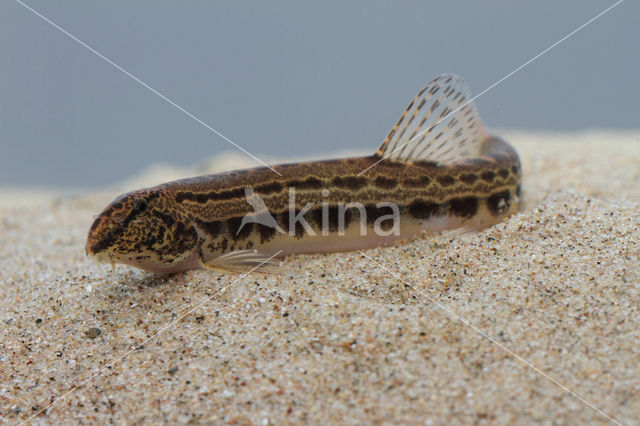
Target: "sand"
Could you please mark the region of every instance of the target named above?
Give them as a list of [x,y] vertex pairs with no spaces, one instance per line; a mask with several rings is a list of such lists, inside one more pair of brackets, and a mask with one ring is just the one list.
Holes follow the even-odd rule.
[[198,271],[162,278],[132,268],[97,265],[84,255],[85,236],[93,217],[119,192],[194,173],[249,165],[239,154],[227,154],[193,168],[157,167],[118,185],[93,193],[12,188],[0,190],[0,421],[11,424],[24,421],[55,402],[31,421],[38,424],[77,423],[235,423],[240,424],[335,423],[518,424],[640,423],[640,132],[540,133],[498,132],[515,145],[523,160],[525,205],[522,211],[505,222],[477,234],[418,239],[404,246],[341,254],[287,257],[278,276],[237,276]]

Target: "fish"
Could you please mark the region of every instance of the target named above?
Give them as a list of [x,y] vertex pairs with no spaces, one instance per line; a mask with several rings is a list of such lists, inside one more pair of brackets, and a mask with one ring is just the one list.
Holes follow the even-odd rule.
[[88,233],[85,253],[99,262],[130,265],[153,273],[168,274],[204,268],[222,272],[248,272],[285,256],[308,253],[347,252],[406,242],[420,234],[434,235],[445,232],[478,231],[498,223],[518,211],[521,203],[521,164],[516,150],[504,140],[485,131],[470,91],[458,75],[442,74],[429,82],[411,101],[374,154],[369,156],[293,163],[239,170],[178,180],[120,195],[96,217]]

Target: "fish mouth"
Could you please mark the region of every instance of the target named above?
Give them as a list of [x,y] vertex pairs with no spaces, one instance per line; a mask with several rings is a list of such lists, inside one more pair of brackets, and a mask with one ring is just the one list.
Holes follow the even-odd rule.
[[88,248],[87,247],[86,253],[87,257],[92,258],[99,264],[110,264],[113,269],[115,270],[115,263],[116,263],[112,256],[105,252],[99,252],[97,253],[93,252]]
[[99,243],[94,236],[90,231],[85,248],[85,253],[88,258],[93,258],[97,264],[110,264],[114,270],[115,268],[115,261],[112,255],[108,251],[98,250]]
[[105,257],[106,253],[98,249],[99,244],[96,237],[91,233],[90,233],[87,239],[85,246],[85,253],[87,257],[92,257],[96,259]]
[[96,226],[101,223],[100,222],[102,218],[98,217],[89,231],[85,246],[85,252],[88,257],[93,257],[100,263],[112,263],[111,257],[108,253],[110,247],[113,242],[112,230],[107,229]]

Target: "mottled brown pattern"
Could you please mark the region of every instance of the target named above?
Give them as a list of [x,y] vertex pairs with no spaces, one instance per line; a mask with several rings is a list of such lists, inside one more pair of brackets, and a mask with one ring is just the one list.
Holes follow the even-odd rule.
[[144,262],[152,265],[164,265],[181,262],[196,248],[198,241],[198,234],[191,219],[175,208],[175,202],[168,196],[166,188],[150,188],[125,194],[106,207],[91,226],[86,247],[87,253],[95,255],[106,255],[108,259],[124,262]]
[[[499,218],[512,211],[512,203],[519,198],[520,168],[518,156],[510,146],[499,139],[491,137],[482,144],[482,157],[439,166],[431,162],[400,163],[383,160],[363,174],[358,174],[381,159],[376,156],[300,163],[274,166],[283,176],[278,176],[267,168],[248,169],[176,181],[122,195],[107,207],[91,226],[87,243],[87,252],[96,255],[102,253],[112,261],[137,262],[157,271],[157,264],[168,271],[181,270],[194,256],[204,260],[236,249],[257,248],[282,235],[272,228],[250,222],[242,225],[242,217],[255,211],[246,201],[245,188],[249,187],[259,194],[283,231],[289,233],[290,217],[288,206],[291,188],[295,188],[295,215],[312,202],[314,207],[303,216],[311,227],[320,233],[322,223],[327,223],[330,232],[337,231],[340,206],[356,201],[364,206],[367,226],[371,227],[377,218],[390,214],[388,210],[375,208],[378,202],[390,202],[398,205],[401,214],[421,220],[444,216],[466,219],[473,217],[482,209]],[[344,225],[360,221],[360,212],[356,207],[345,210]],[[304,237],[305,229],[297,222],[293,239],[298,240]],[[135,211],[143,198],[146,211]]]

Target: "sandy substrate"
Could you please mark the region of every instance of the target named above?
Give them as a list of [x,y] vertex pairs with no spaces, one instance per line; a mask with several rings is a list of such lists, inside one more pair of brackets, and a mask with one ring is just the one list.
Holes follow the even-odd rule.
[[624,424],[640,423],[640,133],[541,134],[501,132],[520,151],[524,169],[525,209],[506,222],[478,234],[418,239],[407,245],[358,253],[288,257],[279,276],[232,276],[200,271],[162,278],[120,265],[115,272],[86,258],[83,245],[91,220],[117,193],[192,173],[248,165],[235,153],[190,170],[160,167],[108,191],[87,195],[4,189],[0,194],[0,420],[9,424],[23,421],[55,402],[32,421],[43,424],[110,421],[120,423],[194,422],[255,423],[522,423],[608,423],[610,417]]

